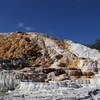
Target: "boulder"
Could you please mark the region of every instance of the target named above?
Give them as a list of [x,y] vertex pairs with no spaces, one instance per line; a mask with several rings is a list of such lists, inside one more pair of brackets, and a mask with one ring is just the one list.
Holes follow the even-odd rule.
[[80,68],[82,71],[83,72],[91,72],[96,73],[97,71],[97,61],[93,60],[90,60],[86,59],[84,60],[80,60]]
[[82,76],[82,72],[81,69],[69,69],[65,70],[66,74],[68,74],[68,76]]

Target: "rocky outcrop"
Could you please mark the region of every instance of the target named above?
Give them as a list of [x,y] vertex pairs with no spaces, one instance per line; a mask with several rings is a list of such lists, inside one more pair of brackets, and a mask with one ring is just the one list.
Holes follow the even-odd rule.
[[95,72],[93,73],[97,72],[98,67],[97,62],[97,61],[85,59],[86,60],[80,60],[80,68],[82,72]]
[[70,41],[66,40],[58,40],[43,34],[35,33],[31,33],[16,32],[12,33],[0,34],[0,87],[0,94],[5,92],[6,90],[8,95],[2,97],[0,96],[0,100],[2,99],[9,100],[7,99],[14,100],[23,100],[21,99],[30,100],[38,100],[43,99],[51,100],[55,99],[64,100],[70,99],[71,100],[91,99],[97,100],[96,96],[100,97],[100,85],[100,54],[98,50],[92,49],[78,43],[74,43]]
[[37,33],[33,33],[15,32],[14,33],[4,34],[0,34],[0,69],[3,70],[9,70],[13,72],[21,73],[24,75],[31,77],[32,80],[30,81],[39,81],[46,82],[50,80],[64,80],[68,79],[73,80],[77,79],[90,78],[94,76],[99,72],[100,58],[100,54],[98,50],[92,49],[78,43],[73,43],[72,41],[62,40],[58,40],[48,36],[41,34]]

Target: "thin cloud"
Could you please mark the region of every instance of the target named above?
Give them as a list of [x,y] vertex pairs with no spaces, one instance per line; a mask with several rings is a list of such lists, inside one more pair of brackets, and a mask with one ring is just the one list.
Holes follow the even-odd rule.
[[28,31],[32,31],[32,28],[28,26],[27,26],[24,28]]
[[24,27],[24,23],[20,23],[19,22],[18,27]]
[[24,24],[25,23],[20,22],[19,24],[18,22],[17,28],[18,30],[25,31],[32,31],[33,29],[33,28]]

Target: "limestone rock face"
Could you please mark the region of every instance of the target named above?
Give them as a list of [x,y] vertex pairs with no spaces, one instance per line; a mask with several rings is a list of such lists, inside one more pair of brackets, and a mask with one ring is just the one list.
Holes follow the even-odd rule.
[[80,79],[84,77],[87,78],[94,76],[99,72],[100,66],[100,53],[99,51],[95,49],[91,49],[85,46],[78,43],[73,43],[72,41],[66,40],[58,40],[43,34],[37,33],[28,33],[20,32],[22,33],[14,32],[12,33],[0,34],[0,69],[1,71],[5,70],[9,70],[12,72],[22,73],[24,75],[24,79],[22,80],[23,82],[25,78],[26,80],[28,75],[32,80],[30,81],[39,81],[46,82],[50,80],[57,80],[76,79]]
[[82,72],[95,72],[93,73],[97,72],[97,68],[98,64],[97,66],[97,61],[89,60],[80,60],[80,68]]

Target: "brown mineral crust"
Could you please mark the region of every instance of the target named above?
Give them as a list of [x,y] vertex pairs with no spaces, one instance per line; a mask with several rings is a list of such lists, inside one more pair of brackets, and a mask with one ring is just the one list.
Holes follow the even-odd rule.
[[69,68],[78,68],[78,66],[80,62],[81,61],[77,58],[73,59],[71,58],[64,59],[62,58],[60,62],[61,62],[58,66]]
[[60,47],[67,50],[69,45],[66,43],[65,44],[65,40],[56,40],[56,42],[58,45]]
[[19,56],[26,51],[33,50],[35,49],[35,44],[32,44],[27,41],[27,39],[25,39],[27,35],[26,33],[26,35],[15,33],[11,34],[0,35],[0,41],[1,39],[0,44],[0,57],[14,57]]

